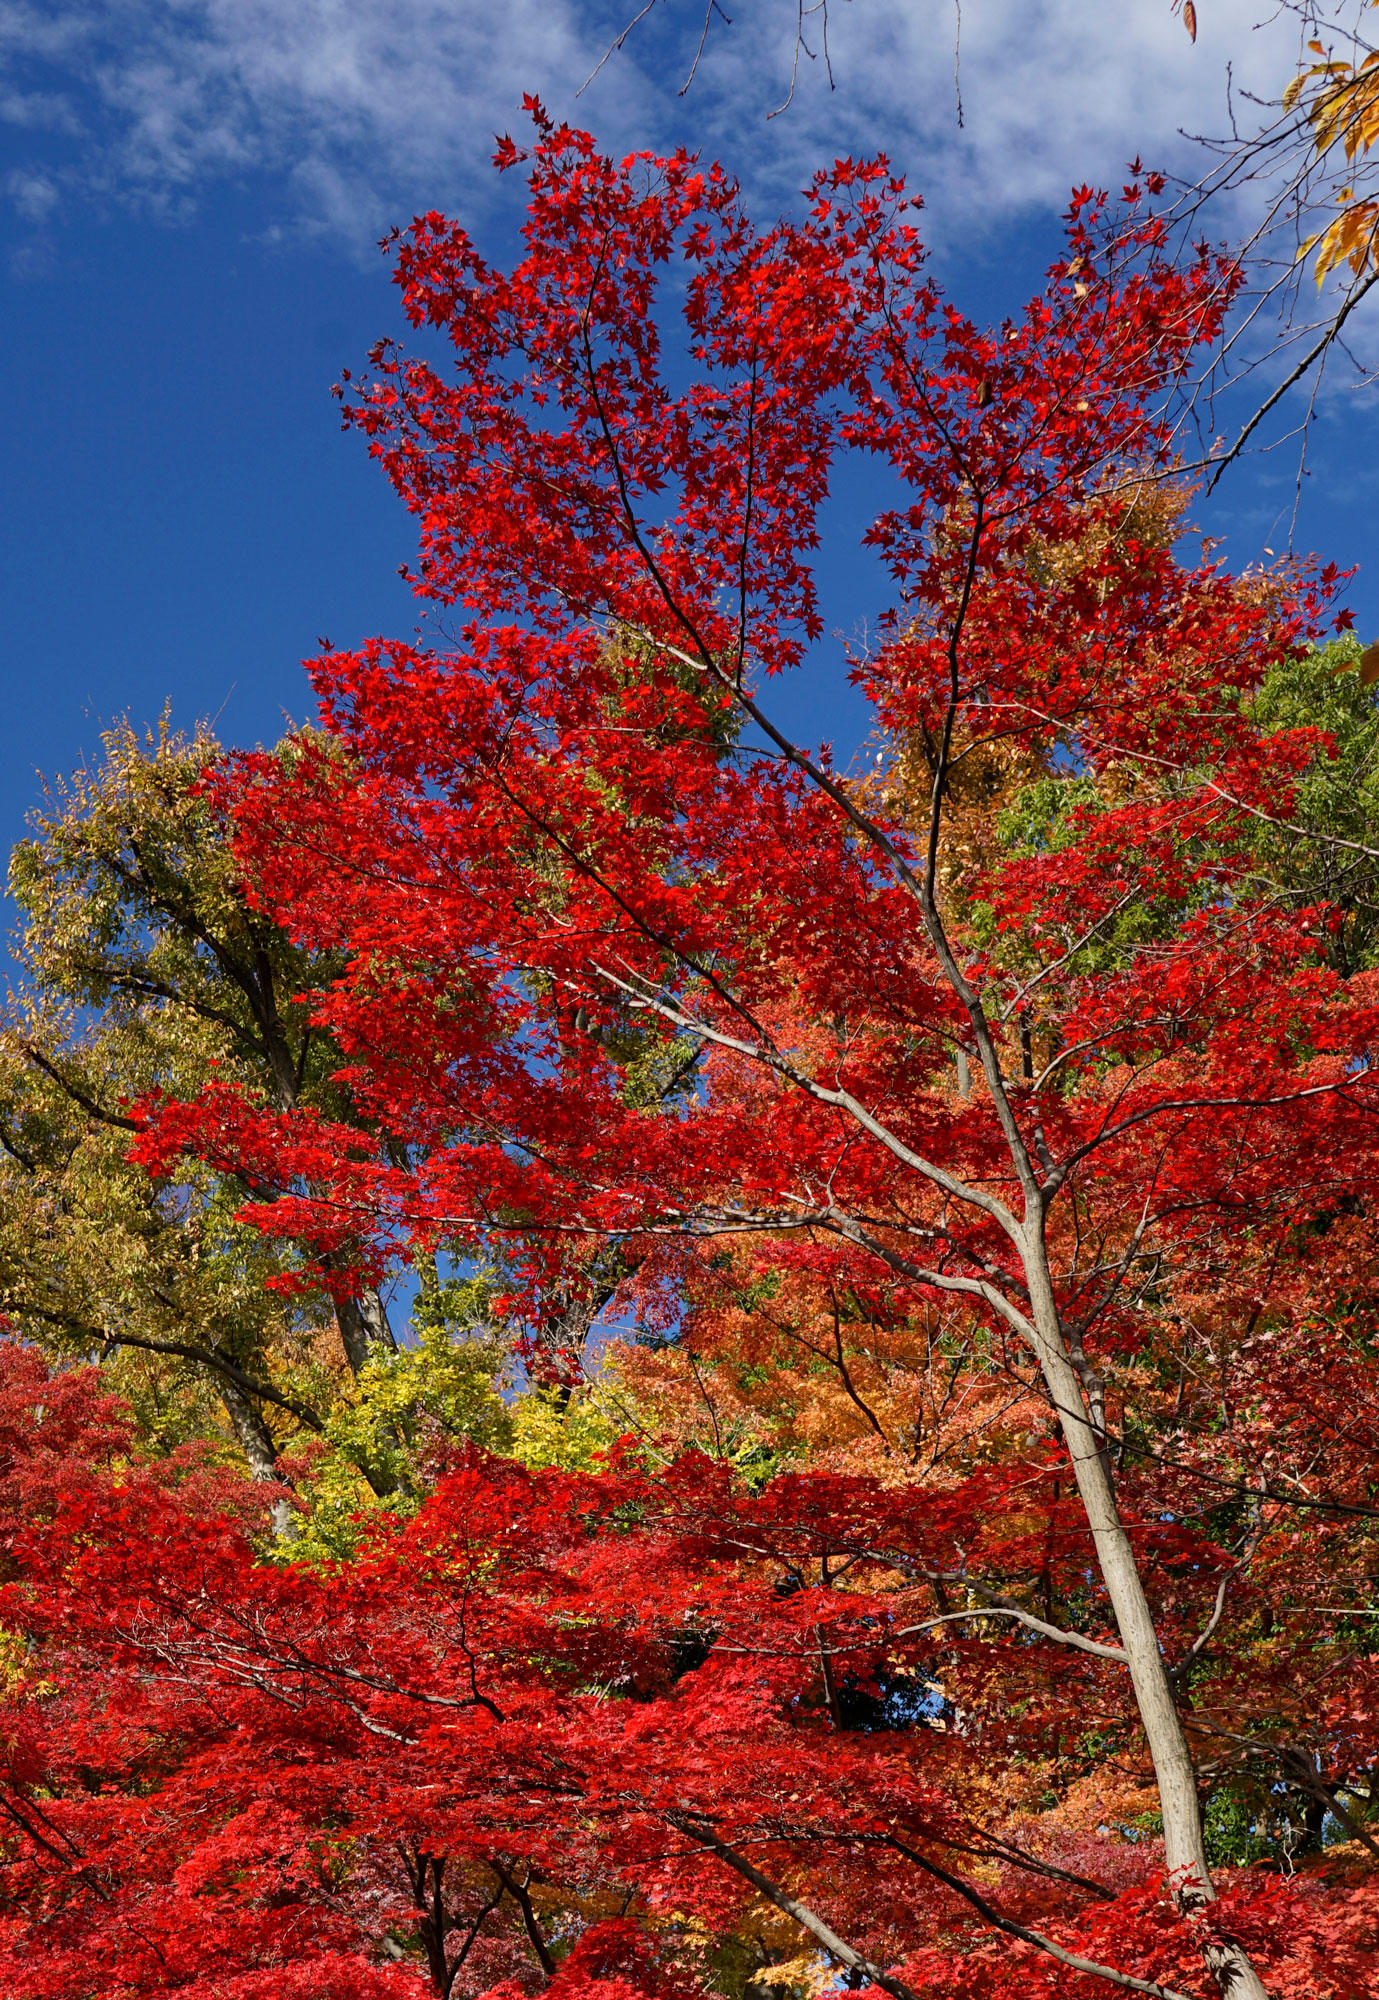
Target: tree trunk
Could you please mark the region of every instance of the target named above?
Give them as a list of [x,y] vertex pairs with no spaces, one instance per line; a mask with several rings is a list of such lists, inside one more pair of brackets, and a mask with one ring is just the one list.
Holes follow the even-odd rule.
[[[1130,1539],[1120,1517],[1102,1439],[1084,1409],[1081,1384],[1063,1335],[1042,1237],[1024,1244],[1024,1262],[1036,1330],[1041,1371],[1056,1410],[1124,1650],[1156,1778],[1161,1805],[1166,1860],[1173,1900],[1184,1913],[1199,1910],[1216,1898],[1205,1853],[1194,1771]],[[1223,1943],[1207,1949],[1205,1961],[1227,2000],[1269,2000],[1268,1993],[1243,1948]]]
[[[276,1447],[263,1419],[250,1400],[236,1384],[222,1378],[217,1386],[254,1482],[281,1484]],[[281,1541],[295,1541],[298,1533],[295,1514],[286,1493],[281,1492],[272,1500],[270,1512],[275,1538]]]
[[[362,1290],[359,1300],[344,1295],[336,1301],[336,1317],[347,1362],[353,1374],[358,1375],[374,1349],[396,1351],[396,1341],[382,1300],[376,1289],[367,1287]],[[322,1261],[329,1269],[329,1258]]]

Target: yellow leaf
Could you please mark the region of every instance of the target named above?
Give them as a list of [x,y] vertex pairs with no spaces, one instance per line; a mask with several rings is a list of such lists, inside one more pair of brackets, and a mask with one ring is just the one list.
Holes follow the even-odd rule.
[[[1330,271],[1345,262],[1358,277],[1374,259],[1376,231],[1379,227],[1379,202],[1369,199],[1356,202],[1335,219],[1325,230],[1305,241],[1298,254],[1301,258],[1316,248],[1315,274],[1319,288]],[[1346,189],[1343,199],[1350,195]]]

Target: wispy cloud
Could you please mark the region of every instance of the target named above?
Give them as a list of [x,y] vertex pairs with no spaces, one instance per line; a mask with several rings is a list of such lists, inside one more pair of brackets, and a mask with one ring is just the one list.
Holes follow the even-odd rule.
[[[1196,176],[1206,163],[1191,134],[1224,132],[1233,109],[1246,128],[1260,116],[1249,94],[1278,98],[1297,52],[1296,23],[1262,0],[1211,0],[1194,46],[1167,0],[1128,0],[1089,6],[1082,0],[961,0],[887,0],[831,0],[830,57],[836,88],[829,92],[816,33],[790,110],[771,120],[766,146],[775,172],[791,178],[822,155],[883,149],[923,188],[949,229],[1000,225],[1030,210],[1064,207],[1070,186],[1085,180],[1116,185],[1130,157]],[[779,102],[788,84],[782,6],[736,12],[733,33],[718,35],[694,84],[717,131],[743,130],[744,79],[753,78],[757,113]]]
[[597,53],[566,0],[303,0],[70,0],[56,9],[0,0],[0,118],[15,126],[54,126],[63,143],[44,148],[43,167],[72,186],[177,212],[218,180],[272,176],[279,212],[365,239],[400,204],[453,197],[458,181],[492,150],[493,134],[511,123],[525,89],[568,96],[571,75],[584,74]]
[[796,0],[766,0],[715,23],[691,94],[677,96],[703,16],[699,0],[663,0],[577,102],[575,90],[636,7],[632,0],[57,0],[0,0],[0,120],[12,129],[11,198],[32,217],[51,215],[63,187],[178,212],[223,180],[264,182],[266,224],[324,228],[362,246],[393,218],[422,205],[470,205],[474,173],[531,89],[617,146],[695,139],[721,152],[763,191],[784,193],[832,153],[886,149],[928,193],[941,231],[1003,224],[1032,209],[1061,207],[1075,179],[1115,179],[1131,151],[1173,165],[1188,156],[1177,131],[1223,127],[1227,60],[1240,86],[1277,91],[1293,49],[1286,21],[1256,31],[1263,0],[1211,0],[1195,48],[1165,0],[1088,7],[1083,0],[964,0],[958,80],[955,84],[955,0],[831,0],[831,46],[837,90],[829,92],[821,61],[805,59],[791,110],[766,121],[788,86]]

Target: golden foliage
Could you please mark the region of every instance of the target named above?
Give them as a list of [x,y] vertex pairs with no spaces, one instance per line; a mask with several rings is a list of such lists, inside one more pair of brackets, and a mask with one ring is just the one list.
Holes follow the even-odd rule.
[[[1379,50],[1367,54],[1358,64],[1328,58],[1321,42],[1311,41],[1308,48],[1321,59],[1292,79],[1283,97],[1284,111],[1292,111],[1312,85],[1312,95],[1306,113],[1318,159],[1339,145],[1348,164],[1369,154],[1379,136]],[[1346,185],[1336,196],[1341,212],[1324,229],[1309,236],[1298,251],[1299,258],[1315,252],[1314,272],[1319,288],[1330,272],[1344,264],[1359,278],[1375,261],[1376,234],[1379,230],[1379,199],[1357,195],[1353,185]]]

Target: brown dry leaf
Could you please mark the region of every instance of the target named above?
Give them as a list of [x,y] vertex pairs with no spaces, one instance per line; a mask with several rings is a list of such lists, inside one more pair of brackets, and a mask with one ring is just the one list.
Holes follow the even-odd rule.
[[1379,641],[1368,646],[1361,654],[1359,664],[1360,677],[1363,684],[1369,687],[1379,681]]
[[1197,32],[1197,16],[1194,0],[1184,0],[1183,12],[1183,20],[1191,41],[1195,44]]

